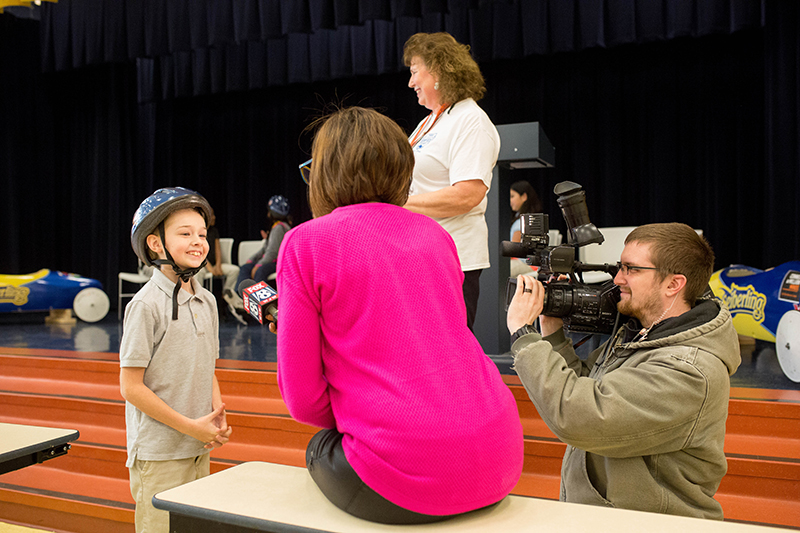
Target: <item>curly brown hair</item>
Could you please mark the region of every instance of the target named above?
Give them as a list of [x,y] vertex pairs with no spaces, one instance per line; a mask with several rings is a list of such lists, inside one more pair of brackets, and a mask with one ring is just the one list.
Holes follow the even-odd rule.
[[485,82],[478,65],[470,54],[470,47],[457,42],[453,36],[445,32],[437,33],[418,33],[411,36],[405,43],[403,59],[405,66],[410,66],[414,57],[419,58],[431,74],[438,78],[439,84],[440,102],[453,104],[466,98],[473,98],[476,102],[483,97],[486,91]]
[[360,107],[341,108],[311,125],[319,128],[312,144],[312,160],[309,179],[309,203],[314,217],[324,216],[340,206],[371,202],[381,202],[402,206],[407,202],[414,164],[414,156],[406,135],[396,122],[374,110]]

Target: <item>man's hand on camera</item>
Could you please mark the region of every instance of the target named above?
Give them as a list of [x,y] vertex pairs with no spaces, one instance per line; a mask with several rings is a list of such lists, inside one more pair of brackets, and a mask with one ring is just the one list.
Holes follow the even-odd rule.
[[531,276],[526,276],[522,275],[517,277],[517,285],[515,294],[508,309],[507,318],[507,324],[510,334],[512,335],[523,326],[528,324],[532,324],[540,314],[543,308],[544,288],[540,282]]
[[[557,317],[553,317],[542,315],[540,318],[540,328],[542,337],[546,337],[564,327],[562,318]],[[562,281],[570,278],[562,273],[559,277],[551,276],[548,282],[555,280]]]

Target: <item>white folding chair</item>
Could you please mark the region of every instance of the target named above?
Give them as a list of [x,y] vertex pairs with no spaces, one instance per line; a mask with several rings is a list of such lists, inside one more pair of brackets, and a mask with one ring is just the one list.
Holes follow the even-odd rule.
[[[634,230],[637,226],[624,226],[622,227],[612,227],[598,228],[606,240],[601,244],[589,244],[578,248],[579,259],[582,263],[589,264],[616,264],[619,260],[624,247],[625,239],[630,232]],[[610,274],[603,272],[596,271],[592,272],[585,272],[583,275],[585,283],[599,283],[613,278]]]
[[232,264],[232,251],[234,240],[233,238],[219,238],[220,247],[221,251],[222,263],[227,264]]
[[259,250],[263,245],[263,240],[248,240],[239,242],[238,251],[238,265],[243,266],[249,258]]
[[[219,238],[221,257],[221,262],[224,264],[231,264],[231,256],[234,240],[233,238]],[[205,268],[197,274],[198,279],[202,282],[208,291],[213,291],[213,274],[207,269]]]
[[[140,260],[138,260],[138,267],[136,273],[126,272],[118,272],[118,320],[121,320],[123,307],[122,306],[122,302],[123,298],[132,298],[136,293],[150,278],[152,274],[152,268],[146,268]],[[123,292],[123,282],[139,285],[138,286],[135,292]]]

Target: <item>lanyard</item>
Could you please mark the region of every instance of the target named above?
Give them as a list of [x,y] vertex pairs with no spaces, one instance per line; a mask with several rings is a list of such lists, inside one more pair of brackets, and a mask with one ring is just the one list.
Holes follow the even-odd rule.
[[[433,110],[424,121],[409,140],[412,148],[432,129],[443,113],[447,106],[445,105],[441,105],[434,115]],[[432,116],[433,120],[431,121]]]

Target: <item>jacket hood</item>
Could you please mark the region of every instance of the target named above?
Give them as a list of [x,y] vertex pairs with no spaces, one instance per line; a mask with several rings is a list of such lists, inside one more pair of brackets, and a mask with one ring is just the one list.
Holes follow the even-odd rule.
[[[741,362],[739,342],[729,311],[716,299],[700,299],[691,310],[677,317],[670,318],[652,328],[647,340],[630,342],[626,348],[634,349],[666,347],[674,345],[692,346],[714,355],[726,365],[729,375],[733,375]],[[633,338],[642,326],[637,320],[632,319],[621,329],[625,342]]]

